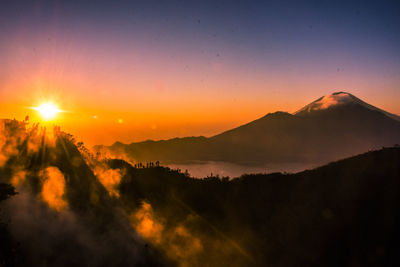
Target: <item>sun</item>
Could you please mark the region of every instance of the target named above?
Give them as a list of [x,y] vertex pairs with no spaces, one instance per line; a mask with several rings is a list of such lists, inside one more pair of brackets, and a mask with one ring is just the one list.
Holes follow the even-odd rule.
[[50,102],[46,103],[42,103],[40,106],[33,108],[33,109],[38,111],[42,118],[46,121],[54,119],[59,112],[61,112],[56,105]]

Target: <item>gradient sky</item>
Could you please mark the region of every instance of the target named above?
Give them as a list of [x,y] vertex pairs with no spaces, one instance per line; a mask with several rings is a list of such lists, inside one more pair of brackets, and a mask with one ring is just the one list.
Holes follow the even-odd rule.
[[258,118],[270,112],[280,110],[293,112],[319,97],[337,91],[347,91],[367,102],[390,112],[400,114],[400,5],[397,1],[172,1],[2,1],[0,7],[0,117],[21,119],[30,114],[31,120],[38,120],[34,110],[28,108],[49,100],[56,102],[64,111],[55,122],[90,145],[101,143],[110,144],[117,140],[125,142],[193,135],[212,135]]

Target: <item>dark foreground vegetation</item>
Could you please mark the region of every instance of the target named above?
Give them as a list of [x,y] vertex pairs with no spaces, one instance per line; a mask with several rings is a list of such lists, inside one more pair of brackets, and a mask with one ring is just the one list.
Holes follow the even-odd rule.
[[45,130],[36,126],[28,130],[17,121],[3,121],[1,145],[2,160],[0,170],[0,241],[0,266],[278,266],[400,266],[399,250],[400,231],[399,211],[400,195],[400,147],[386,148],[339,161],[316,169],[293,174],[254,174],[232,179],[215,177],[196,179],[178,171],[150,164],[149,168],[136,168],[124,160],[96,158],[71,136],[56,129],[52,139],[46,137]]

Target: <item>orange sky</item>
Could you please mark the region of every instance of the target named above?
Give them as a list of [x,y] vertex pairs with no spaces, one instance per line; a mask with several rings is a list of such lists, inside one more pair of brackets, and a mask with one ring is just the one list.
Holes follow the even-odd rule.
[[186,136],[213,135],[248,122],[278,110],[293,112],[321,96],[337,91],[347,91],[373,105],[393,113],[400,114],[400,68],[397,22],[399,16],[392,16],[390,7],[379,11],[380,6],[373,9],[376,16],[365,15],[355,20],[350,8],[365,8],[356,6],[343,10],[288,7],[255,6],[235,5],[224,6],[225,11],[222,15],[214,6],[182,6],[178,9],[165,6],[128,5],[112,6],[102,2],[94,5],[90,3],[73,5],[67,1],[46,5],[27,3],[23,6],[9,6],[0,11],[0,117],[23,119],[28,114],[32,121],[39,121],[35,110],[28,108],[47,101],[54,101],[63,111],[54,122],[89,145],[110,144],[116,141],[130,142],[151,139],[162,139]]
[[[19,85],[15,84],[16,91],[2,92],[1,96],[2,102],[0,110],[1,117],[22,119],[29,114],[31,122],[38,121],[43,123],[36,111],[29,108],[44,102],[51,101],[57,104],[64,112],[58,114],[57,119],[47,123],[61,125],[62,129],[75,135],[89,145],[100,144],[110,144],[116,141],[130,142],[151,139],[163,139],[176,137],[201,135],[210,136],[251,121],[271,112],[279,110],[293,112],[324,94],[328,94],[341,89],[331,88],[324,90],[318,90],[320,85],[314,85],[313,90],[309,90],[305,87],[297,86],[297,92],[288,92],[284,89],[278,90],[265,84],[253,85],[260,88],[260,93],[256,94],[246,90],[230,93],[219,92],[220,85],[215,84],[215,91],[206,91],[202,93],[187,95],[170,95],[167,90],[159,92],[152,90],[141,92],[130,92],[114,94],[112,89],[105,90],[100,93],[91,95],[79,90],[69,90],[61,85],[47,84],[45,77],[40,82],[36,80]],[[400,114],[396,99],[389,99],[373,93],[364,93],[360,90],[348,90],[354,94],[364,100],[386,110]],[[80,87],[78,82],[73,88]],[[288,87],[294,86],[288,83]]]
[[102,144],[110,144],[116,141],[129,142],[150,139],[163,139],[176,137],[205,135],[210,136],[251,121],[271,112],[279,110],[293,112],[321,96],[337,91],[347,91],[369,103],[393,113],[400,114],[398,85],[400,79],[388,79],[351,72],[319,72],[318,68],[300,69],[286,73],[268,66],[260,70],[248,71],[255,66],[245,60],[242,65],[226,60],[217,61],[208,68],[199,60],[191,59],[189,54],[187,60],[193,68],[189,70],[182,69],[156,55],[147,55],[129,61],[130,68],[126,67],[125,57],[109,58],[99,51],[83,52],[78,48],[61,44],[42,44],[40,41],[37,45],[42,51],[26,52],[26,44],[22,43],[10,50],[14,53],[14,61],[9,60],[5,73],[1,80],[0,103],[0,116],[4,118],[13,118],[22,119],[28,114],[32,121],[40,121],[36,111],[28,108],[47,101],[53,101],[65,112],[61,113],[54,122],[89,145]]

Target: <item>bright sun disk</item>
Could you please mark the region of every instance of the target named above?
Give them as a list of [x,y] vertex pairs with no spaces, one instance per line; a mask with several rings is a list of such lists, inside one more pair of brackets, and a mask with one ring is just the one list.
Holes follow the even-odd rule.
[[58,109],[57,106],[52,103],[44,103],[39,106],[34,108],[34,109],[38,111],[41,116],[44,120],[50,120],[55,118],[56,116],[61,110]]

